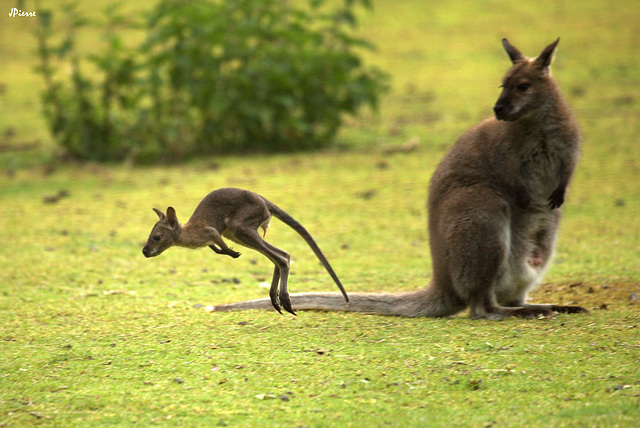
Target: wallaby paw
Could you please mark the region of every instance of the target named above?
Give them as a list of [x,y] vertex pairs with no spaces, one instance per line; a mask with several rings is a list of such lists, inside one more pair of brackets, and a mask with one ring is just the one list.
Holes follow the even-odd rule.
[[230,249],[228,255],[232,257],[232,258],[236,258],[240,257],[241,253],[239,252],[234,251]]
[[548,199],[549,207],[552,209],[559,208],[564,202],[564,195],[565,191],[563,188],[559,188],[554,191]]

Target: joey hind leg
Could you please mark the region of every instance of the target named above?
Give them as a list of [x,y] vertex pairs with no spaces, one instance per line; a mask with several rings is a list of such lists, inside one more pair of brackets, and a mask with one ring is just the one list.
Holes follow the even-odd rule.
[[[292,307],[290,296],[288,290],[288,278],[290,270],[290,261],[288,253],[281,250],[287,256],[281,260],[286,261],[279,268],[277,264],[274,270],[278,270],[280,273],[280,286],[278,296],[279,301],[284,309],[294,315],[296,315]],[[274,287],[275,279],[274,277],[274,282],[272,282],[272,290]]]
[[283,313],[280,309],[278,293],[278,288],[280,281],[280,270],[277,265],[275,265],[271,285],[269,292],[270,300],[271,298],[272,306],[281,314]]
[[255,250],[266,256],[275,266],[269,295],[273,306],[280,313],[280,305],[287,311],[295,315],[291,303],[290,297],[288,291],[288,279],[290,268],[290,257],[288,253],[266,242],[255,229],[248,229],[241,225],[228,224],[229,229],[233,235],[235,240],[247,247]]
[[262,240],[262,245],[255,249],[262,253],[274,263],[274,271],[269,294],[271,299],[272,304],[276,310],[281,313],[280,308],[280,304],[289,313],[296,315],[292,307],[290,296],[288,290],[288,278],[290,270],[290,259],[289,254],[273,246]]
[[277,304],[278,301],[286,311],[294,315],[296,315],[292,307],[290,296],[288,290],[288,278],[290,270],[290,257],[287,253],[269,244],[264,240],[265,248],[272,252],[268,254],[258,249],[274,263],[274,271],[270,291],[270,296],[273,306],[281,313]]

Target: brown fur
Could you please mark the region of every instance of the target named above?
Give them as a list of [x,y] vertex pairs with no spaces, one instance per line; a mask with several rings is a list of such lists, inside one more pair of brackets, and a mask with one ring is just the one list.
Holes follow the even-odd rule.
[[288,253],[266,242],[257,230],[263,228],[265,235],[273,215],[295,230],[306,241],[340,289],[344,299],[348,301],[347,295],[340,281],[327,260],[309,233],[302,225],[281,209],[258,194],[245,190],[233,188],[224,188],[213,191],[202,200],[187,223],[182,226],[179,222],[174,209],[169,207],[166,214],[154,208],[159,220],[153,228],[142,253],[147,257],[155,257],[172,246],[180,246],[193,249],[208,246],[215,252],[236,258],[241,255],[227,246],[222,237],[262,253],[274,263],[275,267],[270,292],[270,301],[273,307],[280,312],[280,305],[295,316],[288,293],[288,279],[290,268],[290,257]]
[[[351,293],[348,305],[340,301],[335,293],[304,293],[291,295],[293,304],[298,309],[335,310],[366,312],[384,315],[441,317],[454,314],[468,307],[472,318],[502,319],[511,316],[530,318],[555,312],[585,312],[584,308],[575,306],[535,305],[526,303],[527,294],[541,279],[551,260],[566,189],[578,159],[580,140],[579,128],[549,69],[558,41],[548,45],[536,59],[527,59],[505,39],[503,45],[513,63],[503,79],[502,91],[494,107],[496,117],[485,120],[462,135],[441,162],[432,177],[427,205],[429,217],[428,226],[433,264],[433,279],[429,287],[415,292],[394,294]],[[259,300],[216,306],[213,310],[220,311],[266,308],[266,301]]]

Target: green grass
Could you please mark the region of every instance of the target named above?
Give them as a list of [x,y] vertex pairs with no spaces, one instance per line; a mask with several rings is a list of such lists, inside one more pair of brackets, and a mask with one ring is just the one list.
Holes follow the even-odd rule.
[[[637,45],[640,11],[633,3],[505,1],[490,9],[477,2],[376,1],[373,15],[363,14],[362,31],[379,45],[379,53],[369,58],[393,74],[393,91],[383,102],[380,113],[351,120],[341,136],[341,149],[324,153],[203,159],[179,166],[146,168],[60,164],[38,111],[40,82],[30,71],[35,62],[27,21],[0,17],[0,82],[5,85],[0,101],[0,243],[0,426],[102,426],[106,425],[215,426],[636,426],[640,420],[640,379],[639,302],[628,299],[640,290],[640,156],[638,149],[640,63]],[[246,187],[270,198],[309,228],[349,291],[402,291],[425,286],[431,277],[424,203],[429,177],[446,150],[465,129],[489,114],[508,61],[498,42],[504,35],[531,57],[561,35],[554,71],[585,132],[583,155],[565,205],[556,260],[534,298],[538,301],[584,304],[592,313],[537,320],[470,321],[465,314],[447,319],[403,319],[353,314],[300,312],[297,317],[270,312],[210,313],[196,306],[267,296],[260,283],[270,279],[272,266],[263,256],[245,249],[237,261],[202,250],[171,249],[156,259],[145,259],[140,251],[156,218],[150,208],[174,206],[184,222],[207,191],[224,186]],[[293,255],[290,291],[337,290],[302,239],[276,219],[266,238]],[[412,153],[385,154],[384,148],[412,139],[420,140],[420,147]],[[62,190],[69,195],[45,204]]]

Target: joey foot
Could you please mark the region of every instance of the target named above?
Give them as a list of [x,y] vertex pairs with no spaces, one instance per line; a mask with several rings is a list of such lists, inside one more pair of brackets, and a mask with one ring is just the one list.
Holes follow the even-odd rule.
[[276,286],[272,286],[272,287],[269,292],[270,299],[273,307],[274,307],[276,311],[282,314],[282,311],[281,311],[277,293],[278,292],[277,287],[277,284],[273,284],[276,285]]
[[288,312],[294,315],[298,315],[294,311],[292,307],[290,298],[288,293],[283,293],[281,290],[278,295],[278,288],[274,288],[270,290],[269,294],[272,306],[282,315],[281,306]]
[[294,315],[296,315],[292,307],[290,297],[288,293],[283,293],[281,289],[279,296],[279,299],[282,306],[286,311]]

